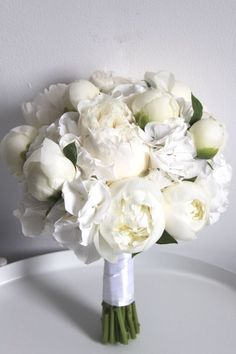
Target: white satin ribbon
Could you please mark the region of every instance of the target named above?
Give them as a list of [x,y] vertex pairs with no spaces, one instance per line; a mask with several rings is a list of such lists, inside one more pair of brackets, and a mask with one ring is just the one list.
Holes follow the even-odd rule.
[[133,261],[131,254],[124,253],[119,256],[117,263],[111,263],[105,260],[104,265],[103,288],[103,300],[107,303],[113,306],[126,306],[130,304],[134,301],[134,284]]

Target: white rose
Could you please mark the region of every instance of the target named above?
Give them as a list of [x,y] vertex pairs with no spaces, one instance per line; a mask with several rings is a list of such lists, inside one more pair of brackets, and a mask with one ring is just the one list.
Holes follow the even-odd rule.
[[165,226],[164,212],[162,202],[162,196],[156,184],[146,179],[138,178],[113,183],[110,187],[112,197],[110,207],[104,220],[100,225],[100,235],[96,235],[94,241],[97,249],[101,256],[112,262],[116,261],[116,257],[121,253],[137,253],[148,249],[160,238],[164,230]]
[[69,98],[71,103],[76,110],[77,106],[80,101],[83,100],[89,99],[90,100],[97,96],[98,95],[100,91],[99,90],[94,84],[87,80],[77,80],[79,81],[72,82],[69,86]]
[[22,174],[23,167],[26,157],[26,153],[31,143],[37,134],[37,129],[31,126],[27,125],[22,125],[11,129],[9,133],[3,138],[0,144],[0,151],[1,157],[6,164],[12,174],[18,176]]
[[222,123],[212,117],[208,117],[200,120],[193,124],[189,131],[192,135],[195,143],[197,152],[197,156],[202,159],[210,159],[214,157],[222,147],[224,145],[226,133],[225,129]]
[[56,143],[46,138],[43,142],[42,146],[38,149],[33,152],[32,154],[26,161],[23,168],[27,184],[28,190],[35,198],[41,201],[45,201],[50,197],[57,195],[61,189],[65,181],[72,181],[75,175],[75,170],[74,166],[70,160],[65,157],[60,148]]
[[27,123],[34,126],[38,128],[45,125],[49,125],[57,120],[65,111],[65,110],[70,109],[71,106],[68,95],[68,85],[64,84],[58,84],[56,85],[52,85],[42,93],[38,94],[35,98],[33,102],[27,102],[22,105],[22,109],[24,117]]
[[196,233],[203,228],[207,221],[209,209],[209,201],[204,189],[197,184],[192,182],[184,181],[185,182],[176,183],[164,189],[163,193],[166,205],[165,210],[166,225],[165,229],[171,236],[178,240],[190,240],[196,238]]
[[227,209],[229,201],[228,200],[229,191],[229,187],[232,176],[232,169],[230,165],[224,159],[223,155],[219,154],[220,155],[215,156],[213,160],[209,162],[210,164],[206,164],[204,169],[203,169],[198,177],[195,182],[199,184],[205,191],[209,196],[210,203],[209,208],[209,218],[208,222],[211,224],[217,222],[221,214]]
[[176,100],[170,95],[161,93],[158,89],[154,89],[145,92],[136,96],[131,106],[133,112],[135,116],[137,122],[140,127],[144,128],[147,123],[152,121],[157,122],[162,122],[170,118],[178,117],[180,112],[179,106]]
[[[85,149],[90,156],[90,160],[92,159],[96,160],[95,165],[101,169],[103,165],[103,170],[107,169],[107,174],[111,175],[110,179],[113,180],[139,175],[147,170],[149,158],[149,148],[141,139],[138,134],[138,128],[135,124],[131,124],[133,118],[132,114],[124,103],[105,95],[103,95],[89,105],[79,109],[81,114],[79,122],[79,126],[81,134],[80,140],[82,149]],[[91,168],[91,163],[83,167]],[[79,161],[82,156],[78,156]]]

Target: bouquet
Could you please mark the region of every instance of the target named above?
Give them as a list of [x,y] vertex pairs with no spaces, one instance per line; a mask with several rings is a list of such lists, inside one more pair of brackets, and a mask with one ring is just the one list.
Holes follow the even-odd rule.
[[101,258],[105,259],[104,268],[102,314],[102,339],[104,343],[128,343],[129,338],[134,339],[140,330],[134,296],[133,257],[153,246],[195,239],[198,233],[205,225],[215,223],[228,205],[228,188],[231,177],[231,167],[225,162],[222,152],[226,137],[224,124],[209,113],[186,85],[175,79],[173,74],[163,71],[157,73],[147,72],[142,80],[133,80],[115,76],[110,72],[97,71],[87,80],[78,80],[68,84],[52,85],[31,102],[23,104],[22,109],[26,124],[12,129],[3,139],[0,146],[1,155],[13,175],[17,177],[22,186],[22,200],[14,214],[21,222],[23,235],[28,236],[51,235],[62,245],[72,250],[84,263],[91,263]]

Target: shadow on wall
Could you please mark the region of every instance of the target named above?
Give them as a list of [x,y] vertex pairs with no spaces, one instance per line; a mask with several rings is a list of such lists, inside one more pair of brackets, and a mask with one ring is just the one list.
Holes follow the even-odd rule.
[[[25,238],[22,234],[20,224],[12,214],[13,210],[17,207],[20,196],[19,190],[20,188],[16,179],[12,176],[10,176],[9,172],[4,164],[0,162],[1,197],[0,210],[0,227],[1,231],[0,238],[0,256],[7,258],[8,262],[13,262],[25,258],[53,251],[63,249],[50,237]],[[51,84],[61,82],[68,83],[84,75],[80,74],[72,76],[73,68],[70,68],[67,72],[64,67],[60,70],[58,67],[57,70],[50,70],[42,73],[38,72],[36,76],[33,72],[34,82],[23,82],[19,89],[19,84],[13,87],[1,87],[0,92],[0,117],[1,121],[0,140],[6,135],[11,128],[25,124],[21,109],[21,103],[33,100],[36,94],[43,91],[45,87],[49,87]]]

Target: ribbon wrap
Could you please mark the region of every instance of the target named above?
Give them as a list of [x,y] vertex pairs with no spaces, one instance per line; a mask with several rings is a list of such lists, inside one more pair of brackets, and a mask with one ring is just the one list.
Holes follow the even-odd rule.
[[119,307],[128,305],[134,302],[134,283],[133,260],[131,254],[124,253],[119,256],[117,263],[111,263],[105,260],[104,265],[103,288],[103,300],[110,305]]

